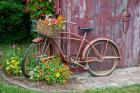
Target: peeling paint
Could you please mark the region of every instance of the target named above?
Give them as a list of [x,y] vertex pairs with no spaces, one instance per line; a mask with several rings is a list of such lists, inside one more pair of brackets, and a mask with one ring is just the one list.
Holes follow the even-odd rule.
[[116,13],[118,13],[115,15],[118,15],[124,11],[121,10],[126,10],[128,2],[128,0],[124,0],[120,1],[121,3],[120,8],[119,6]]
[[79,8],[80,15],[79,16],[80,18],[84,18],[86,14],[85,15],[86,7],[86,0],[82,0],[81,2],[82,4],[80,6],[80,10]]
[[[140,30],[140,18],[139,17],[135,17],[134,22],[134,36],[135,34],[134,39],[135,42],[133,42],[133,50],[134,60],[136,61],[137,60],[139,55],[138,56],[140,49],[140,36],[139,38]],[[136,9],[135,12],[136,16],[138,12],[140,15],[140,2],[139,5]]]

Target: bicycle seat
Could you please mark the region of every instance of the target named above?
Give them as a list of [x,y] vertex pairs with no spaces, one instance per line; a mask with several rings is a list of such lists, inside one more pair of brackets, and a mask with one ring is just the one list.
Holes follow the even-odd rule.
[[85,27],[80,27],[78,28],[82,31],[86,31],[89,32],[93,30],[95,28]]

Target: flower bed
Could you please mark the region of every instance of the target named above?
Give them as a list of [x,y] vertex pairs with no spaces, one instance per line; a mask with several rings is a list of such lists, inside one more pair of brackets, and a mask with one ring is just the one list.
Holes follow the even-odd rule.
[[69,79],[71,74],[71,72],[68,66],[64,64],[63,65],[60,58],[56,56],[57,57],[52,58],[48,60],[46,60],[42,59],[40,63],[39,62],[38,66],[35,67],[33,71],[30,72],[31,77],[30,78],[31,80],[36,81],[44,81],[48,84],[50,85],[51,84],[55,84],[59,83],[57,84],[62,84],[66,83]]
[[[43,59],[43,58],[41,59],[39,64],[35,67],[33,71],[30,72],[31,75],[30,80],[33,82],[44,82],[49,85],[56,84],[63,84],[67,83],[70,79],[72,73],[67,65],[63,64],[61,61],[60,57],[56,56],[48,60]],[[14,45],[14,49],[12,46],[7,46],[9,47],[5,47],[1,50],[4,51],[2,67],[5,74],[9,76],[16,77],[23,77],[22,74],[20,64],[23,52],[24,49],[21,47],[15,47]]]

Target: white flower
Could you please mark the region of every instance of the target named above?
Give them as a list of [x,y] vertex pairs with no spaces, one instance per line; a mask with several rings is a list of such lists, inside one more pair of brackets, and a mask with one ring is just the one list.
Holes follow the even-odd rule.
[[33,77],[34,76],[32,76],[28,78],[30,78],[32,81]]
[[50,4],[52,1],[53,0],[49,0]]
[[30,71],[29,74],[31,76],[35,73],[32,71]]
[[48,17],[50,16],[46,15],[46,19],[50,18]]
[[36,67],[33,71],[37,71]]
[[48,20],[50,23],[52,19],[50,18]]
[[49,23],[48,26],[51,26],[51,23]]

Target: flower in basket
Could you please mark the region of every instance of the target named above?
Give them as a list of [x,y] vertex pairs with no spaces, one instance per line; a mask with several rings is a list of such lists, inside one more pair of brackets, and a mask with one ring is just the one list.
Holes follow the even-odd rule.
[[60,15],[56,17],[50,17],[46,15],[46,16],[45,20],[41,20],[41,18],[39,21],[46,25],[46,26],[51,28],[53,30],[61,30],[63,26],[64,18],[62,15]]
[[[36,31],[39,32],[39,33],[49,37],[53,37],[53,36],[57,35],[57,32],[62,30],[64,21],[64,17],[61,15],[51,17],[53,16],[51,16],[45,15],[45,19],[42,19],[42,18],[37,21],[37,24]],[[42,15],[44,16],[43,13]]]

